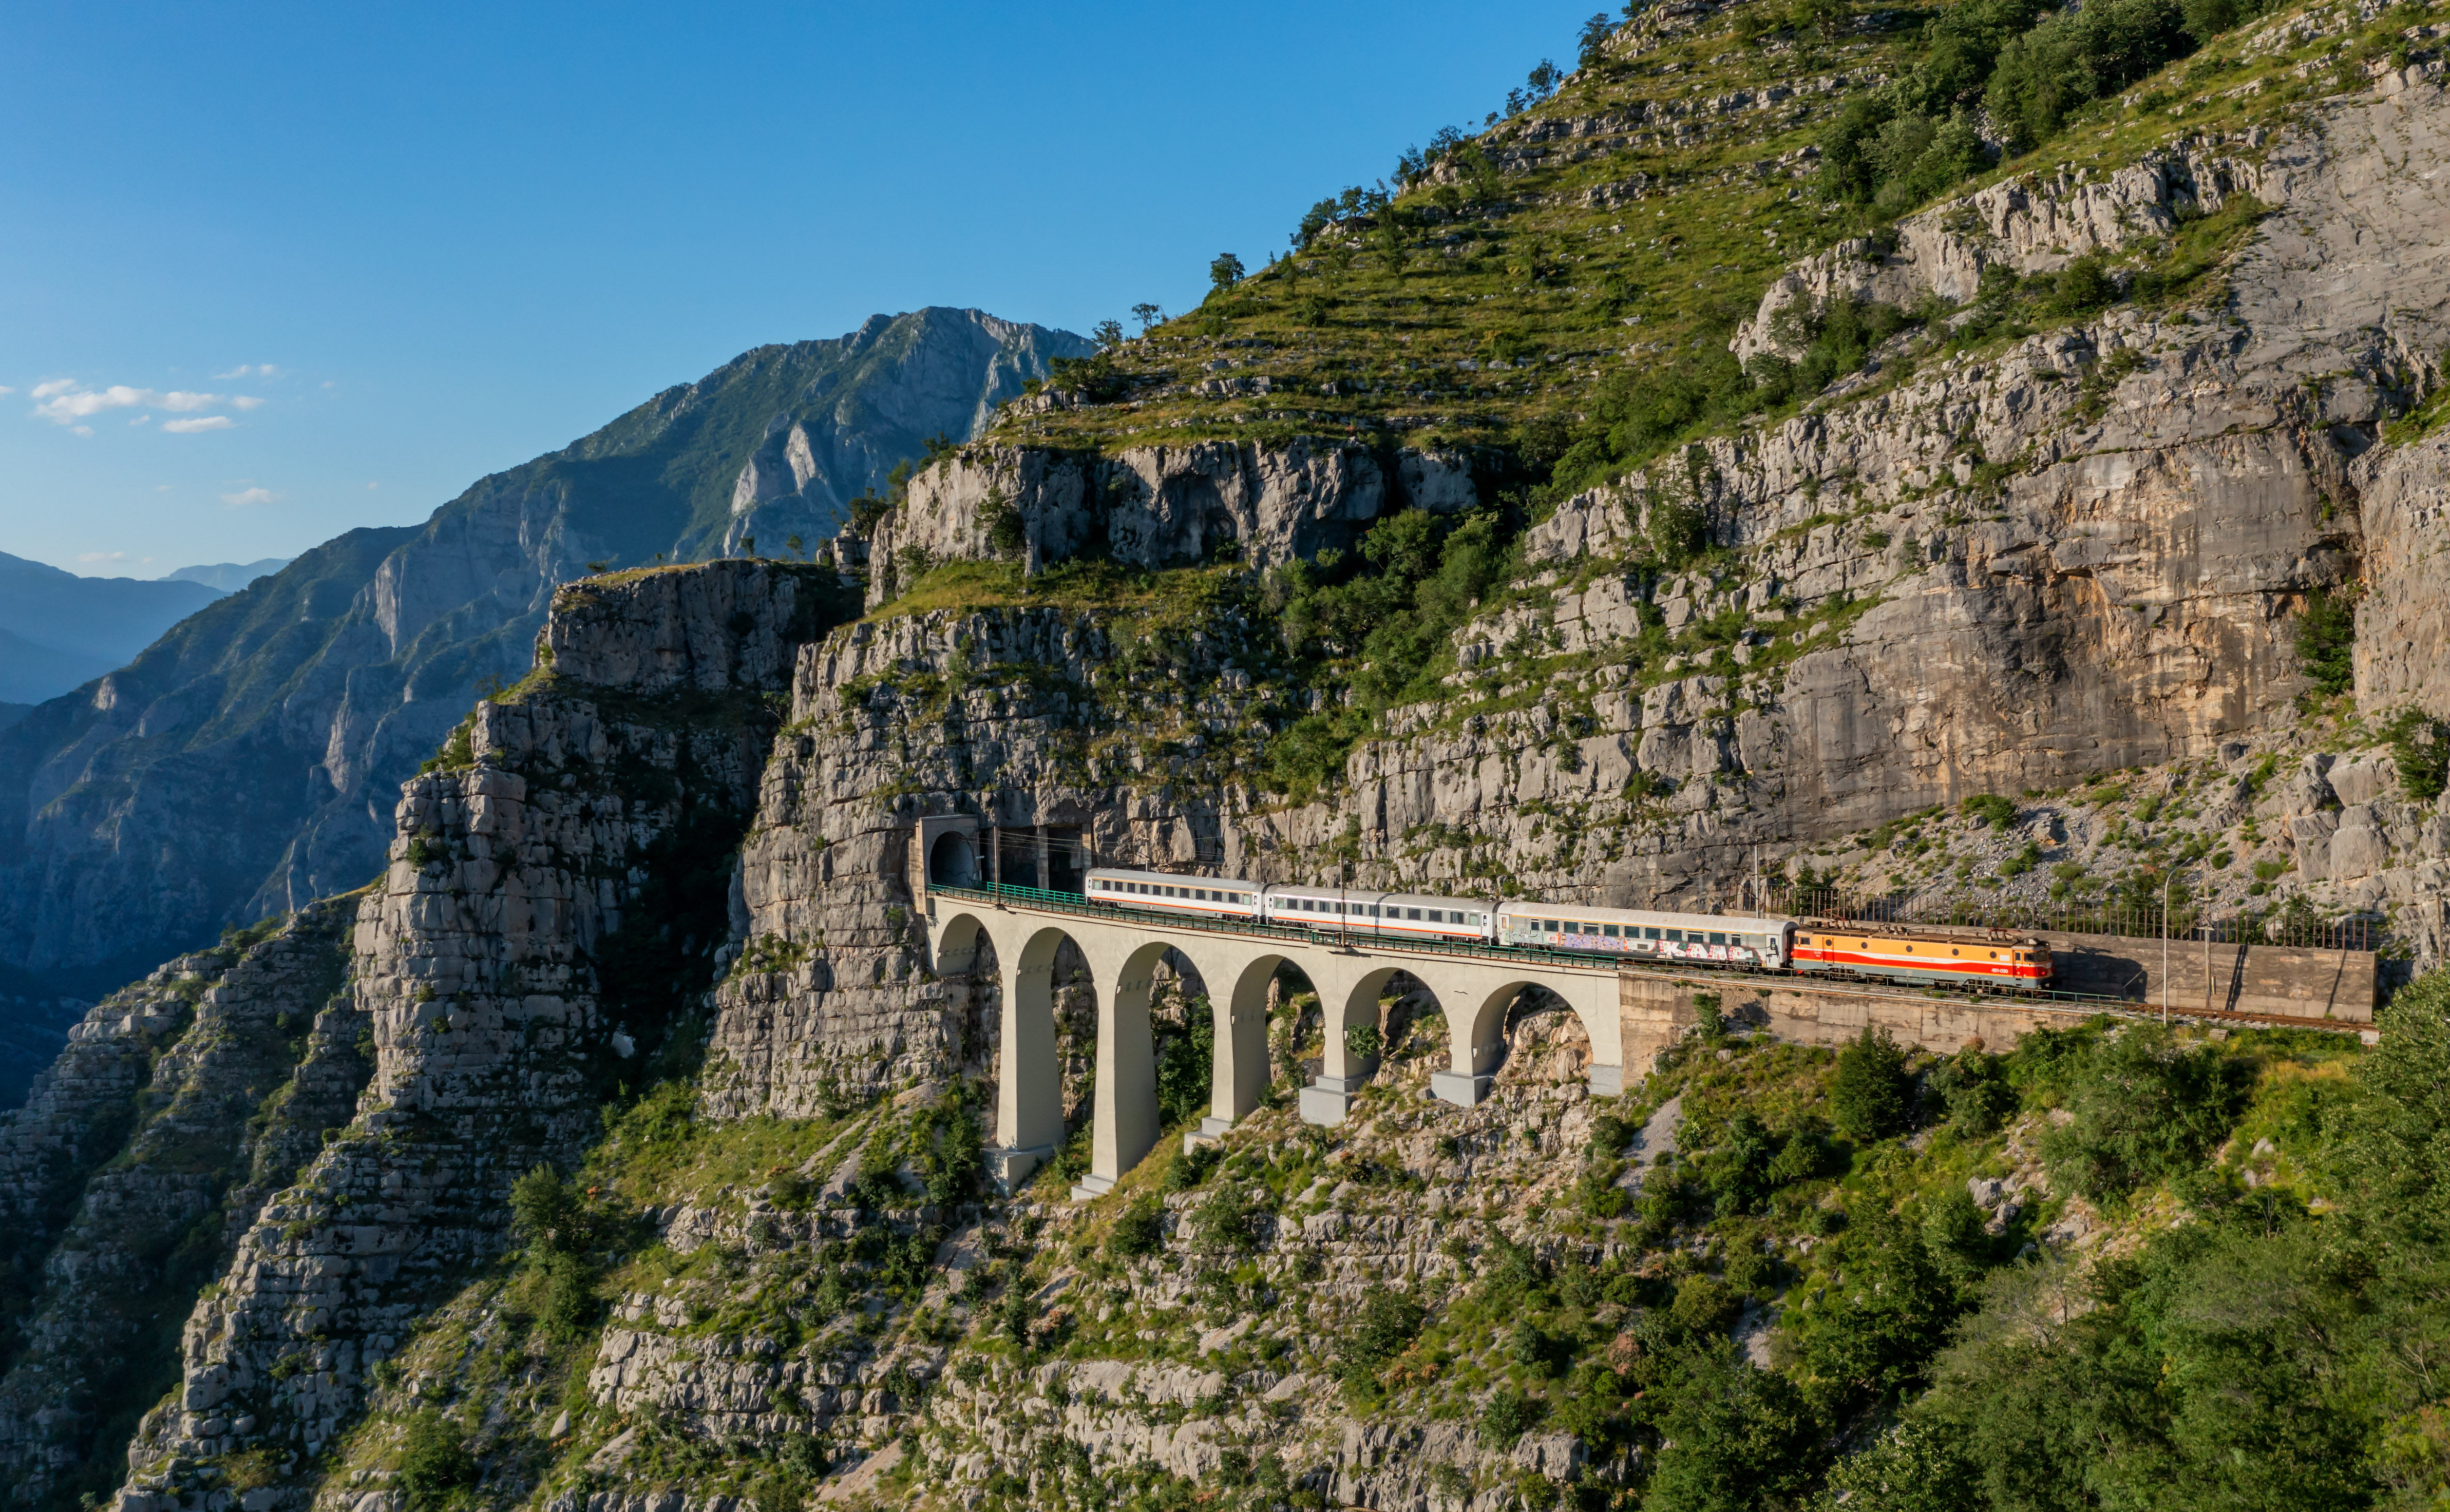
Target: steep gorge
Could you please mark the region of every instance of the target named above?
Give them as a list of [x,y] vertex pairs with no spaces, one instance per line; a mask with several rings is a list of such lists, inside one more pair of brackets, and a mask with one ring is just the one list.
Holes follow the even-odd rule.
[[[1303,1124],[1290,1095],[1320,1050],[1318,1006],[1292,978],[1272,997],[1269,1105],[1198,1153],[1169,1138],[1110,1195],[1066,1201],[1077,1158],[1012,1195],[982,1181],[1001,1023],[994,971],[939,976],[914,908],[912,835],[923,817],[1075,832],[1099,861],[1225,874],[1707,906],[1763,876],[1911,869],[1933,835],[1993,868],[2021,846],[2122,886],[2237,846],[2207,898],[2372,915],[2421,968],[2440,965],[2450,809],[2383,727],[2403,708],[2449,718],[2439,661],[2441,443],[2423,433],[2446,339],[2440,64],[2382,59],[2261,140],[2177,140],[2104,177],[2032,170],[1785,266],[1731,339],[1775,348],[1785,305],[1851,295],[1933,312],[1808,406],[1682,441],[1609,484],[1544,496],[1523,452],[1403,433],[1144,436],[1130,402],[1049,395],[922,474],[865,540],[867,580],[770,559],[624,570],[554,590],[527,678],[481,703],[399,796],[381,882],[106,1003],[0,1146],[48,1250],[0,1395],[0,1455],[50,1505],[115,1466],[66,1363],[116,1346],[72,1305],[136,1171],[155,1234],[211,1210],[219,1284],[193,1294],[167,1398],[144,1402],[118,1502],[126,1512],[545,1506],[558,1512],[727,1512],[804,1504],[1399,1506],[1844,1504],[2003,1504],[1933,1362],[2120,1315],[2168,1275],[2291,1274],[2304,1235],[2382,1224],[2356,1132],[2420,1104],[2387,1056],[2439,1039],[2439,988],[2411,989],[2371,1054],[2353,1036],[2101,1024],[1946,1056],[1776,1043],[1718,995],[1621,1098],[1590,1095],[1582,1032],[1532,994],[1514,1004],[1490,1100],[1464,1110],[1427,1099],[1444,1004],[1399,982],[1379,1006],[1383,1062],[1343,1126]],[[2428,1395],[2402,1383],[2339,1408],[2323,1444],[2237,1369],[2175,1407],[2258,1424],[2235,1462],[2159,1437],[2120,1464],[2196,1505],[2245,1504],[2265,1477],[2310,1502]],[[269,1087],[277,1067],[212,1050],[210,1010],[295,1036],[305,960],[328,995],[347,918],[347,995],[318,1009],[290,1123],[204,1183],[168,1181],[171,1124],[111,1125],[135,1089]],[[1515,552],[1468,588],[1405,681],[1373,680],[1390,641],[1302,636],[1319,596],[1472,530]],[[2140,278],[2188,233],[2225,239],[2181,290],[1945,345],[2010,268],[2046,287],[2087,252]],[[2098,1088],[2155,1078],[2193,1117],[2165,1153],[2114,1166]],[[2309,600],[2362,585],[2348,695],[2314,688],[2296,639]],[[1076,1143],[1103,982],[1057,958]],[[1197,1081],[1205,985],[1170,971],[1159,990],[1159,1056]],[[1619,48],[1722,44],[1711,8],[1676,6],[1620,33]],[[2394,1486],[2431,1495],[2450,1457],[2415,1444]],[[1054,419],[1119,428],[1098,447],[1032,437]],[[2005,804],[2013,835],[1950,812],[1975,796]],[[1876,1116],[1849,1101],[1862,1074],[1890,1077]],[[2168,1337],[2246,1325],[2180,1312]],[[2188,1273],[2189,1244],[2247,1247]]]

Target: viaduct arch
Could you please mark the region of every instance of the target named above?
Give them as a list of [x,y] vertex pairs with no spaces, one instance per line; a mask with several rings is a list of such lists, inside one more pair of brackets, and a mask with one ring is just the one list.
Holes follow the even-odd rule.
[[1347,1045],[1347,1029],[1376,1020],[1378,995],[1398,971],[1419,981],[1443,1005],[1449,1036],[1449,1067],[1432,1076],[1432,1092],[1443,1100],[1469,1107],[1486,1095],[1501,1048],[1504,1010],[1524,988],[1538,985],[1573,1010],[1592,1044],[1591,1089],[1605,1095],[1622,1091],[1624,1059],[1617,973],[1612,965],[1530,962],[1486,955],[1273,932],[1226,930],[1094,905],[1001,895],[954,883],[932,865],[943,836],[922,836],[931,874],[924,909],[931,957],[938,976],[967,976],[978,961],[980,939],[989,940],[1002,980],[997,1123],[988,1162],[998,1180],[1010,1188],[1051,1155],[1065,1137],[1054,1019],[1053,960],[1067,938],[1085,959],[1098,1003],[1091,1173],[1073,1192],[1079,1198],[1105,1192],[1150,1151],[1159,1133],[1149,1007],[1157,962],[1170,950],[1180,953],[1207,984],[1215,1024],[1211,1106],[1198,1133],[1215,1135],[1256,1109],[1269,1089],[1266,988],[1281,963],[1295,965],[1318,990],[1325,1021],[1323,1070],[1300,1093],[1301,1117],[1318,1125],[1339,1123],[1375,1065],[1356,1063]]

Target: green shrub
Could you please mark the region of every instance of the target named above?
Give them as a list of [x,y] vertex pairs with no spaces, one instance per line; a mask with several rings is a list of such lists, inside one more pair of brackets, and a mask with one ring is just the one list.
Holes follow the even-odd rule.
[[1798,1505],[1826,1458],[1821,1425],[1795,1386],[1780,1372],[1755,1369],[1732,1345],[1699,1352],[1680,1367],[1655,1423],[1662,1442],[1652,1478],[1640,1502],[1645,1512],[1735,1512],[1739,1509]]
[[1545,1368],[1548,1356],[1549,1343],[1536,1324],[1528,1319],[1517,1319],[1508,1333],[1506,1353],[1510,1362],[1526,1367]]
[[1924,1248],[1940,1270],[1960,1285],[1971,1284],[1988,1264],[1992,1248],[1983,1213],[1964,1187],[1951,1186],[1932,1200],[1926,1208],[1921,1237]]
[[1196,1189],[1222,1160],[1221,1151],[1215,1144],[1201,1144],[1184,1153],[1167,1168],[1165,1186],[1170,1192]]
[[2018,811],[2013,799],[1993,794],[1981,794],[1967,798],[1960,806],[1963,813],[1994,829],[2006,828],[2014,822]]
[[2178,0],[2095,0],[2079,10],[2063,11],[2042,21],[2003,47],[1983,95],[1984,107],[1995,126],[2006,133],[2012,151],[2027,152],[2054,134],[2071,112],[2193,49]]
[[2182,1049],[2157,1025],[2135,1024],[2094,1051],[2081,1075],[2073,1078],[2068,1103],[2073,1120],[2047,1134],[2041,1147],[2055,1182],[2098,1203],[2120,1197],[2142,1183],[2176,1176],[2227,1133],[2243,1101],[2243,1089],[2218,1046]]
[[1004,495],[1000,488],[991,488],[979,508],[979,520],[985,530],[989,547],[997,558],[1007,561],[1020,561],[1025,556],[1027,546],[1026,524],[1019,509]]
[[1905,1070],[1906,1053],[1884,1029],[1868,1025],[1840,1050],[1830,1094],[1831,1119],[1838,1133],[1858,1143],[1874,1142],[1904,1132],[1910,1120],[1911,1084]]
[[2074,258],[2054,276],[2050,300],[2051,312],[2064,316],[2085,316],[2106,308],[2116,301],[2119,292],[2106,271],[2104,259],[2096,253]]
[[1484,1442],[1501,1448],[1509,1447],[1539,1420],[1546,1403],[1510,1388],[1502,1388],[1493,1393],[1484,1407],[1479,1422],[1479,1433]]
[[1379,1055],[1383,1047],[1383,1037],[1376,1025],[1364,1024],[1349,1026],[1345,1033],[1345,1043],[1349,1063],[1355,1065],[1366,1064]]
[[2450,782],[2450,727],[2415,708],[2401,711],[2384,728],[2383,734],[2391,748],[2403,796],[2416,803],[2430,803],[2440,796]]
[[2312,684],[2316,692],[2331,697],[2349,691],[2354,682],[2355,595],[2347,592],[2334,593],[2319,590],[2308,595],[2306,607],[2296,622],[2294,637],[2300,670]]
[[1351,1382],[1371,1378],[1412,1344],[1426,1316],[1426,1310],[1410,1296],[1374,1285],[1365,1293],[1334,1363],[1338,1378]]
[[1263,1212],[1252,1204],[1242,1189],[1230,1183],[1219,1187],[1193,1214],[1193,1231],[1200,1248],[1211,1250],[1254,1251],[1258,1241],[1254,1226]]
[[1117,1216],[1107,1237],[1105,1247],[1108,1254],[1123,1260],[1155,1254],[1164,1244],[1163,1207],[1156,1198],[1144,1196],[1135,1201]]
[[1679,1286],[1669,1311],[1670,1321],[1686,1332],[1701,1336],[1722,1335],[1736,1321],[1741,1310],[1741,1301],[1724,1280],[1705,1274],[1687,1277]]
[[418,770],[420,775],[438,771],[455,771],[473,766],[473,718],[454,727],[438,754],[420,764]]
[[439,1411],[429,1409],[411,1418],[406,1428],[397,1481],[412,1512],[427,1512],[446,1505],[458,1491],[475,1483],[478,1467],[457,1430]]
[[1157,1026],[1157,1092],[1161,1118],[1168,1127],[1206,1116],[1213,1100],[1215,1017],[1208,998],[1200,995],[1188,1000],[1180,1026],[1161,1019]]
[[1999,1058],[1976,1047],[1967,1047],[1935,1067],[1927,1079],[1927,1089],[1945,1104],[1951,1124],[1966,1134],[1980,1135],[1993,1132],[2015,1107],[2014,1094],[2007,1083]]

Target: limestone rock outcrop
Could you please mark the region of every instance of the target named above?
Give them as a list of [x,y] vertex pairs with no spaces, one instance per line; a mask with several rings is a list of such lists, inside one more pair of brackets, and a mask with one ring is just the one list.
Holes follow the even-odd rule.
[[1227,548],[1237,561],[1261,569],[1351,546],[1365,526],[1395,508],[1417,508],[1444,514],[1471,508],[1482,497],[1471,456],[1407,448],[1384,457],[1359,442],[1298,438],[1280,446],[1221,441],[1133,448],[1109,457],[1005,446],[972,448],[918,475],[902,507],[881,520],[868,538],[876,568],[868,594],[873,607],[904,588],[915,563],[1010,557],[1031,570],[1098,550],[1132,566],[1155,569],[1207,562]]
[[[181,959],[93,1010],[30,1102],[0,1124],[0,1161],[11,1232],[11,1347],[0,1382],[0,1464],[20,1501],[44,1501],[64,1485],[99,1496],[109,1489],[129,1425],[114,1409],[97,1410],[157,1380],[175,1360],[175,1340],[160,1319],[184,1311],[196,1288],[222,1269],[257,1212],[351,1116],[369,1070],[357,1045],[364,1021],[341,991],[352,902],[328,900],[301,912],[263,938]],[[114,1157],[97,1170],[96,1135],[119,1143]]]
[[739,561],[563,590],[561,611],[596,630],[595,645],[547,633],[574,666],[623,681],[600,685],[554,675],[512,703],[480,703],[471,724],[468,764],[415,777],[403,789],[386,878],[354,911],[353,1001],[371,1026],[376,1066],[356,1120],[245,1228],[230,1270],[236,1283],[199,1302],[185,1330],[183,1387],[140,1427],[124,1507],[203,1507],[218,1456],[267,1447],[286,1458],[271,1504],[304,1504],[301,1470],[354,1413],[368,1375],[420,1312],[505,1243],[508,1184],[536,1163],[569,1164],[594,1132],[602,1090],[685,1026],[729,933],[724,882],[776,723],[766,700],[815,609],[798,591],[830,573]]

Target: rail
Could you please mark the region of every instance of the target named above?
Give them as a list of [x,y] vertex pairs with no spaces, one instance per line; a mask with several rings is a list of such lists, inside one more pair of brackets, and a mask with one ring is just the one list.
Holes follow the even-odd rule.
[[[1733,980],[1875,997],[1978,1004],[2016,1003],[2071,1015],[2106,1014],[2123,1018],[2160,1019],[2163,1010],[2133,998],[2046,989],[1987,993],[1935,987],[1917,988],[1868,979],[1733,967],[1700,967],[1499,945],[1463,945],[1413,940],[1389,940],[1364,932],[1319,930],[1240,921],[1202,919],[1092,901],[1080,894],[1004,884],[967,887],[929,883],[927,894],[1119,921],[1125,920],[1204,933],[1276,939],[1345,946],[1367,945],[1378,950],[1678,979],[1701,984]],[[2263,1023],[2358,1033],[2373,1026],[2353,1021],[2204,1009],[2174,1009],[2167,1017],[2185,1021]]]
[[2166,912],[2155,902],[2076,901],[2051,902],[1962,895],[1913,902],[1893,894],[1861,894],[1826,886],[1773,885],[1758,896],[1760,911],[1800,919],[1818,918],[1869,924],[1995,929],[2009,932],[2091,935],[2178,942],[2239,944],[2365,952],[2375,951],[2382,940],[2379,921],[2366,916],[2326,920],[2279,908],[2209,919],[2200,909],[2181,905]]

